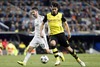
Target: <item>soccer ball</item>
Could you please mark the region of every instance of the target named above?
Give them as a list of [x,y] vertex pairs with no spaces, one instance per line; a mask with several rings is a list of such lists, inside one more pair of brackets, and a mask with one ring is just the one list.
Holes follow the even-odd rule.
[[49,60],[48,56],[44,55],[42,55],[40,59],[43,64],[46,64]]

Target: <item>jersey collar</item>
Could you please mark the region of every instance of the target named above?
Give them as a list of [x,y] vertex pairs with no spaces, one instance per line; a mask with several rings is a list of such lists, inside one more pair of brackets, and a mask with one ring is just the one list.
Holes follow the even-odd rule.
[[57,14],[53,14],[51,11],[51,15],[55,16],[59,13],[57,11]]

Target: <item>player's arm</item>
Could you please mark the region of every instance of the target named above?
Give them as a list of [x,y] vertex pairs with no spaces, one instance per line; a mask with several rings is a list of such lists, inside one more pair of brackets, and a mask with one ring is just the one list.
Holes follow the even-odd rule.
[[70,31],[69,26],[65,18],[63,17],[65,16],[62,16],[62,20],[64,23],[64,27],[68,34],[68,39],[71,38],[71,34]]
[[47,16],[45,16],[42,23],[40,27],[40,36],[43,37],[43,35],[42,31],[44,27],[45,22],[47,22]]

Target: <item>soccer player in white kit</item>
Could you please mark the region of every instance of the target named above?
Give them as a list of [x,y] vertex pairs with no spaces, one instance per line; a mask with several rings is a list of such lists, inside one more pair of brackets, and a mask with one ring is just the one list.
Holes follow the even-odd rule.
[[25,57],[23,61],[17,61],[18,64],[25,66],[27,62],[31,55],[31,51],[35,48],[39,46],[40,46],[45,50],[46,50],[47,53],[52,53],[52,50],[49,50],[49,48],[46,37],[45,30],[42,31],[44,35],[43,37],[40,37],[40,26],[44,17],[40,15],[39,16],[38,9],[39,8],[36,7],[32,8],[32,9],[30,13],[32,13],[30,14],[34,16],[34,24],[35,28],[34,32],[31,33],[34,33],[34,37],[29,44],[29,48]]

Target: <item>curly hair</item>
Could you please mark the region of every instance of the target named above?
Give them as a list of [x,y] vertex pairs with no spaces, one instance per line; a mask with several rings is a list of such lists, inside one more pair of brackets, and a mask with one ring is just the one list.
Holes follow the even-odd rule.
[[57,2],[52,2],[51,5],[53,7],[58,7],[56,8],[60,9],[60,4]]

